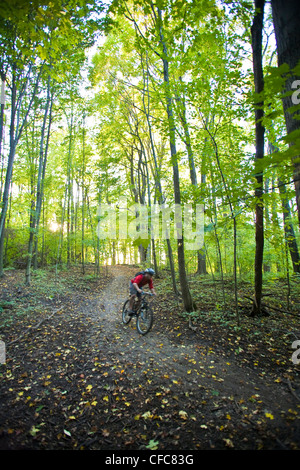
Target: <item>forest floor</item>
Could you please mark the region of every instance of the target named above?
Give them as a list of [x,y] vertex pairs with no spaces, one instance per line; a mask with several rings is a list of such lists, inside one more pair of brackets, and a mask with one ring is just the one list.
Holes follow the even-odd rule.
[[[292,341],[300,338],[299,307],[296,294],[290,298],[293,315],[272,311],[269,317],[249,318],[245,296],[251,296],[251,290],[245,285],[240,287],[241,315],[239,328],[232,310],[222,311],[222,306],[216,304],[214,285],[206,277],[196,276],[191,279],[191,290],[197,298],[199,311],[192,316],[196,332],[189,328],[187,316],[182,313],[183,308],[172,293],[170,279],[165,277],[154,281],[158,295],[152,302],[155,317],[152,329],[145,337],[138,334],[134,319],[128,326],[122,323],[121,308],[128,295],[128,281],[138,269],[131,266],[114,266],[96,279],[91,268],[83,276],[77,266],[60,272],[56,281],[54,271],[36,271],[29,287],[24,286],[24,271],[7,270],[0,284],[0,339],[6,343],[6,363],[0,366],[0,449],[53,450],[57,449],[108,450],[285,449],[300,449],[300,366],[292,363]],[[284,301],[279,294],[284,291],[273,284],[274,297],[268,296],[268,304],[280,309]],[[226,295],[232,295],[232,282],[226,282]]]

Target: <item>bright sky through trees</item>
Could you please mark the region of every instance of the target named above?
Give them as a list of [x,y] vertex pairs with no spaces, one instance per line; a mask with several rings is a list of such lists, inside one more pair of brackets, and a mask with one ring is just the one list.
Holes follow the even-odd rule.
[[[1,174],[2,211],[0,225],[2,236],[1,270],[15,264],[26,266],[26,278],[29,283],[32,268],[44,263],[59,265],[80,259],[82,263],[111,264],[117,261],[155,264],[157,270],[169,263],[174,289],[176,273],[187,300],[186,309],[192,308],[185,269],[213,275],[234,275],[236,292],[239,278],[261,271],[286,274],[288,270],[299,271],[298,262],[299,223],[297,215],[296,145],[289,144],[282,102],[284,79],[277,66],[277,44],[274,32],[272,4],[264,4],[261,52],[264,84],[261,94],[255,93],[256,53],[253,49],[256,22],[262,9],[250,1],[230,2],[126,1],[79,3],[75,8],[72,1],[62,5],[60,0],[47,4],[15,0],[15,4],[4,3],[1,9],[1,35],[6,49],[1,64],[1,78],[6,87],[6,103],[2,105]],[[103,204],[115,206],[120,198],[147,209],[148,227],[151,227],[151,206],[164,203],[170,208],[176,203],[204,206],[204,243],[200,250],[190,250],[173,237],[152,240],[150,228],[148,237],[105,239],[97,237],[97,228],[105,214],[98,210]],[[261,206],[263,210],[264,249],[259,268],[253,266],[258,247],[254,227],[258,228],[255,212]],[[263,106],[264,156],[257,159],[255,110]],[[139,231],[139,208],[130,212],[128,220]],[[285,254],[287,242],[291,254],[287,262]]]

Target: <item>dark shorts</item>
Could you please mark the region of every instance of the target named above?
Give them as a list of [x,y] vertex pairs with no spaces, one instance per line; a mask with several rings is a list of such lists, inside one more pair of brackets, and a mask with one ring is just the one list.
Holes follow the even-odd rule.
[[139,297],[141,294],[137,292],[137,291],[131,282],[130,280],[129,285],[129,289],[130,295],[137,295]]

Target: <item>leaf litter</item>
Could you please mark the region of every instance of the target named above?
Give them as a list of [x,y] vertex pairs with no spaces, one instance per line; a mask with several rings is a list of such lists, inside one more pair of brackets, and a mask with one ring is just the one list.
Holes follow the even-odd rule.
[[[300,368],[288,362],[288,351],[279,348],[267,328],[259,341],[254,341],[251,326],[245,323],[244,330],[237,333],[214,322],[207,316],[200,316],[196,323],[197,331],[191,331],[178,303],[169,295],[165,295],[165,282],[160,292],[160,280],[156,281],[158,296],[153,302],[155,320],[151,332],[144,336],[139,336],[133,320],[128,326],[121,322],[121,308],[127,296],[128,280],[137,268],[116,265],[99,278],[84,279],[79,270],[74,268],[66,274],[64,285],[57,293],[48,291],[51,287],[50,271],[47,278],[48,294],[44,294],[38,279],[20,292],[22,272],[9,272],[9,284],[4,277],[1,288],[2,299],[15,302],[8,314],[12,316],[1,329],[1,340],[8,343],[6,364],[0,365],[0,449],[146,449],[150,450],[159,449],[298,449],[300,445],[299,419],[300,405],[296,391],[292,394],[287,384],[296,383]],[[49,313],[58,311],[49,319]],[[21,308],[23,316],[16,314]]]

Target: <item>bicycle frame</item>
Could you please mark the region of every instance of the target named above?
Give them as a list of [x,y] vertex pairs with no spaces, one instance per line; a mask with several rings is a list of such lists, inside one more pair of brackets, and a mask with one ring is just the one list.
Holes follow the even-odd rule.
[[[129,315],[127,310],[130,299],[126,300],[123,306],[122,315],[123,323],[128,324],[131,320],[134,315],[136,318],[136,323],[137,329],[140,334],[144,335],[148,333],[152,327],[153,321],[153,313],[152,309],[150,305],[144,295],[155,295],[147,292],[142,292],[143,296],[135,297],[134,302],[132,306],[133,313]],[[146,316],[142,314],[144,310],[146,312]]]
[[138,297],[134,302],[133,309],[136,314],[139,315],[140,313],[141,308],[147,306],[148,304],[146,297],[142,297],[148,295],[153,296],[153,294],[151,293],[146,292],[142,292],[141,297]]

